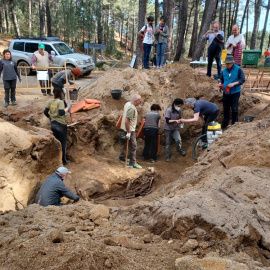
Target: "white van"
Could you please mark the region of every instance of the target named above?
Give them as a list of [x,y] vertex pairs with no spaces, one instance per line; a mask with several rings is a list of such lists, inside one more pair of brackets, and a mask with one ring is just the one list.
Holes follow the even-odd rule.
[[[58,37],[48,37],[43,39],[33,38],[21,38],[12,40],[10,44],[9,49],[11,52],[13,60],[16,61],[18,66],[31,66],[31,61],[33,53],[38,50],[38,44],[43,43],[47,52],[52,55],[53,59],[52,66],[59,67],[64,67],[64,60],[66,60],[66,66],[72,68],[76,67],[79,68],[84,76],[90,75],[92,70],[95,69],[95,65],[91,57],[83,54],[75,53],[68,45],[63,42],[62,43]],[[32,69],[27,69],[28,76]],[[22,69],[22,73],[24,76],[24,69]]]

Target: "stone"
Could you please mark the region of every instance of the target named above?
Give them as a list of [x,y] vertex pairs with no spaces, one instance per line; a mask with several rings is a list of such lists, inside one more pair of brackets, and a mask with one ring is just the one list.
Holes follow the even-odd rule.
[[100,226],[105,227],[109,227],[110,225],[109,221],[107,220],[109,219],[102,218],[101,217],[97,218],[95,221],[94,219],[94,224]]
[[52,231],[51,230],[50,237],[51,241],[54,243],[58,243],[63,242],[64,239],[63,234],[60,230],[56,229]]
[[28,234],[29,238],[33,238],[41,234],[40,233],[39,231],[32,230],[30,231],[29,232],[29,236]]
[[108,219],[110,215],[109,210],[109,208],[105,206],[100,204],[101,205],[97,205],[93,207],[90,211],[90,220],[91,218],[94,222],[97,218],[106,218]]
[[181,252],[185,253],[191,251],[192,251],[199,245],[197,240],[193,239],[189,239],[183,246],[181,249]]
[[206,257],[202,259],[200,259],[194,256],[187,256],[180,258],[176,259],[175,264],[175,270],[249,270],[249,267],[245,264],[234,261],[229,259],[217,257]]
[[106,64],[105,63],[102,67],[103,70],[106,71],[110,69],[110,66]]
[[76,231],[76,228],[73,226],[66,226],[64,229],[65,232],[69,232]]
[[111,238],[108,238],[104,239],[104,243],[107,245],[112,246],[118,246],[118,244],[116,240],[110,237]]
[[152,242],[153,239],[151,235],[149,234],[145,234],[147,235],[144,235],[143,239],[144,243],[148,243]]
[[104,263],[104,266],[108,268],[111,268],[112,265],[110,260],[108,259],[106,259]]

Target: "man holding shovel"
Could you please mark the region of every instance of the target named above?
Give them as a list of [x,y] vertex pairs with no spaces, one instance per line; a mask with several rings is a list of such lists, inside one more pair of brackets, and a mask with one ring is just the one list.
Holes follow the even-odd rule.
[[137,121],[137,117],[138,115],[136,107],[140,105],[141,101],[141,96],[137,94],[133,94],[131,98],[131,101],[127,102],[124,107],[123,118],[122,117],[121,129],[123,129],[126,133],[126,140],[120,155],[119,158],[120,161],[126,161],[127,163],[127,157],[129,152],[129,158],[130,158],[128,167],[131,168],[141,169],[142,167],[138,164],[136,162],[136,150],[137,146],[135,128],[136,130]]

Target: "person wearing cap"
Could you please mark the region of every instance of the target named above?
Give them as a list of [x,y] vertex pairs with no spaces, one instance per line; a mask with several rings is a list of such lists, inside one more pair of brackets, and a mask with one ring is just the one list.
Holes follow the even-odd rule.
[[[204,100],[197,100],[194,98],[187,98],[185,101],[185,106],[188,108],[192,109],[194,112],[194,117],[189,119],[185,119],[181,118],[179,122],[184,123],[197,122],[200,118],[202,122],[202,133],[200,134],[207,134],[207,128],[209,124],[211,122],[216,120],[219,114],[219,107],[214,103]],[[207,135],[203,142],[207,144]]]
[[72,108],[71,104],[68,104],[66,108],[63,100],[61,100],[62,94],[62,89],[60,88],[54,88],[53,90],[54,98],[48,102],[47,106],[44,110],[44,113],[46,117],[50,119],[51,125],[51,129],[56,139],[60,141],[62,148],[62,161],[64,165],[65,165],[71,162],[70,161],[66,159],[66,153],[67,131],[67,125],[65,117],[65,114]]
[[78,195],[76,195],[67,188],[63,182],[68,176],[68,174],[72,174],[71,173],[67,168],[63,167],[59,167],[56,171],[55,173],[54,173],[45,180],[41,186],[36,196],[35,203],[42,205],[40,206],[44,206],[53,205],[58,206],[65,205],[61,203],[61,198],[64,197],[64,196],[77,202],[80,198]]
[[223,89],[223,117],[222,128],[226,128],[229,124],[230,114],[230,110],[232,110],[232,125],[238,122],[238,106],[240,95],[241,90],[241,86],[245,81],[245,76],[243,71],[241,67],[235,64],[234,57],[231,55],[227,55],[225,60],[226,68],[223,70],[220,82],[223,86],[222,91]]
[[[64,99],[65,93],[66,89],[65,91],[64,84],[66,84],[67,83],[66,78],[66,74],[65,71],[59,71],[61,72],[57,72],[52,79],[52,86],[55,88],[61,88],[63,91],[63,95],[62,99]],[[70,69],[66,71],[67,72],[67,76],[68,82],[71,86],[72,85],[74,84],[72,80],[74,78],[76,78],[80,76],[81,74],[81,70],[78,68],[74,68],[72,69],[70,71]]]
[[[45,50],[45,46],[43,43],[39,43],[38,48],[38,50],[34,52],[34,53],[31,60],[31,65],[32,69],[38,68],[37,71],[47,71],[47,68],[45,67],[49,67],[53,61],[52,56],[46,51]],[[45,87],[49,87],[49,85],[48,81],[44,80],[39,80],[40,85],[42,89],[41,90],[41,91],[45,97],[46,95],[46,91]],[[47,88],[47,94],[51,96],[52,96],[51,89],[49,88]]]

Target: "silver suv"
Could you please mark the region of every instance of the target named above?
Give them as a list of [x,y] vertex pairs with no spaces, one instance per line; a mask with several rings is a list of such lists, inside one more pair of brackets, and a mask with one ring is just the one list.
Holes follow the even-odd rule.
[[[59,38],[55,37],[48,37],[43,39],[27,38],[16,39],[12,40],[10,44],[9,49],[12,55],[12,59],[16,61],[18,66],[31,66],[31,59],[34,52],[38,50],[38,44],[43,43],[47,52],[53,56],[53,61],[52,66],[59,67],[64,67],[64,60],[66,60],[66,65],[71,68],[78,67],[81,71],[82,75],[86,76],[91,74],[91,71],[96,67],[90,56],[85,55],[74,52],[68,45],[63,42],[61,42]],[[32,69],[27,69],[27,74],[29,75]],[[22,74],[25,72],[22,70]]]

